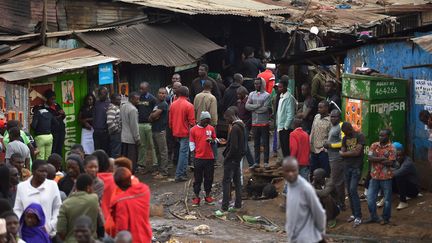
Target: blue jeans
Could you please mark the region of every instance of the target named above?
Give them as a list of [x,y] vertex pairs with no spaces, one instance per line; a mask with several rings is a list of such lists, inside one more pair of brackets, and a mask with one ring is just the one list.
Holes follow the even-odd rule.
[[179,156],[176,171],[175,175],[177,179],[178,178],[183,176],[187,176],[186,171],[187,171],[189,152],[189,138],[187,137],[185,138],[178,138],[178,140],[180,145],[179,152]]
[[355,218],[362,218],[361,208],[360,204],[360,200],[358,194],[358,183],[360,179],[361,175],[361,169],[359,168],[345,167],[345,181],[347,188],[350,205],[352,213]]
[[110,149],[111,147],[110,155],[112,158],[116,158],[120,157],[121,153],[121,132],[113,134],[110,135]]
[[383,191],[384,197],[384,205],[382,217],[384,220],[389,221],[391,216],[391,210],[392,188],[392,179],[384,180],[377,180],[372,178],[369,183],[369,186],[367,195],[368,207],[370,214],[371,219],[374,220],[378,220],[379,218],[377,214],[377,206],[376,204],[378,193],[380,189]]
[[328,153],[323,151],[317,154],[315,153],[311,153],[311,158],[310,162],[311,168],[311,172],[312,174],[314,170],[320,168],[324,169],[326,172],[326,177],[329,177],[330,175],[330,168],[328,154]]
[[[249,144],[248,142],[246,149],[247,149],[246,152],[245,156],[248,162],[249,167],[253,166],[254,165],[254,161],[251,151]],[[248,137],[250,132],[248,128],[246,128],[246,136]]]

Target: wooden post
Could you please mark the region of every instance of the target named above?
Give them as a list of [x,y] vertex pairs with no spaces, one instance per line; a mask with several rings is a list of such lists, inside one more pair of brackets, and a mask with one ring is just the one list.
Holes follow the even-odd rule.
[[41,28],[41,34],[42,44],[45,45],[46,45],[46,41],[47,23],[47,0],[43,0],[43,16]]
[[263,24],[263,20],[260,19],[258,22],[260,34],[261,42],[261,50],[263,57],[264,55],[266,50],[265,39],[264,29]]
[[341,74],[340,69],[341,63],[340,58],[338,55],[336,58],[336,78],[339,83],[341,83]]

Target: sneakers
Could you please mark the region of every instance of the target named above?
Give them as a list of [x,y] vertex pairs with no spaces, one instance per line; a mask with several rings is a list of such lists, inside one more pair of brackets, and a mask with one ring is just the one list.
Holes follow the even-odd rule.
[[348,223],[354,221],[355,219],[355,218],[352,214],[347,220]]
[[264,166],[264,167],[266,170],[270,169],[270,167],[269,163],[265,163]]
[[367,196],[366,195],[368,194],[363,194],[359,196],[360,201],[363,202],[363,201],[367,201]]
[[251,169],[259,168],[261,166],[258,164],[252,164],[254,165],[250,166],[250,170]]
[[175,180],[175,182],[184,182],[188,180],[188,178],[186,177],[176,177]]
[[381,200],[376,203],[377,207],[379,208],[384,206],[385,200],[383,197]]
[[353,223],[353,227],[355,228],[359,226],[362,222],[363,221],[359,218],[355,218]]
[[395,209],[400,210],[404,209],[408,207],[408,203],[404,202],[400,202],[397,207],[397,208]]
[[380,225],[386,225],[390,223],[389,220],[382,220],[378,223],[380,223]]
[[209,196],[210,197],[205,197],[204,200],[206,204],[211,205],[215,205],[215,199],[213,197]]
[[192,202],[192,206],[195,207],[199,206],[200,204],[200,200],[202,199],[198,198],[193,198]]
[[330,228],[334,228],[336,225],[337,224],[336,219],[332,219],[334,220],[329,220],[327,224],[327,227]]

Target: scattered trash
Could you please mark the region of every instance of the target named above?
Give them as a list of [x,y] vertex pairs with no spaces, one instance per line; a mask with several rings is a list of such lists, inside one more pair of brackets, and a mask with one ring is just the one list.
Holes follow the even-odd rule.
[[211,230],[209,226],[204,224],[200,225],[194,228],[194,233],[198,235],[204,235],[211,234]]
[[186,220],[195,220],[198,218],[196,216],[192,215],[187,215],[183,218]]
[[338,9],[351,9],[351,5],[347,4],[340,4],[335,7]]
[[421,202],[420,202],[416,205],[421,205],[425,204],[425,201]]

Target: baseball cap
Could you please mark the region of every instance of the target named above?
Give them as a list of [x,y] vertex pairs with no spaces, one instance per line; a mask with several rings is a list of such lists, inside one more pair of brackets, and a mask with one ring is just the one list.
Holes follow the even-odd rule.
[[211,119],[211,116],[209,112],[205,111],[204,111],[202,112],[201,112],[200,116],[200,120],[209,119]]

